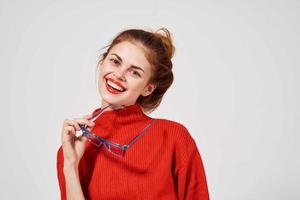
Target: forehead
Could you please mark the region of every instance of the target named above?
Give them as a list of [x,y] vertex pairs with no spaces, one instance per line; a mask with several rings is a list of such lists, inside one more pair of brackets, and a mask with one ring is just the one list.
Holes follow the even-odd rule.
[[112,47],[112,48],[109,53],[109,55],[113,54],[113,53],[117,54],[121,57],[122,61],[122,62],[129,63],[127,64],[138,66],[144,69],[146,68],[150,68],[150,64],[147,59],[145,55],[145,53],[142,47],[131,42],[125,41],[120,43],[119,43]]

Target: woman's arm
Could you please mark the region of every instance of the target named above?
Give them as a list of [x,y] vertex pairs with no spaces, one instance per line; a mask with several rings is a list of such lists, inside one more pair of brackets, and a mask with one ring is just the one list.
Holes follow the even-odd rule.
[[[64,185],[62,180],[61,181],[60,186],[62,191],[61,192],[62,200],[68,199],[69,200],[84,200],[85,198],[81,186],[78,167],[85,150],[85,144],[88,139],[82,135],[77,137],[75,132],[81,130],[78,124],[85,124],[90,128],[86,128],[90,131],[95,124],[89,120],[93,115],[87,115],[80,119],[67,120],[69,119],[64,120],[62,132],[62,156],[58,155],[59,159],[58,160],[59,177],[64,180]],[[63,164],[63,170],[61,170]]]
[[184,167],[180,169],[177,173],[179,199],[182,200],[195,200],[193,199],[202,200],[209,200],[209,195],[206,177],[201,157],[197,147],[195,147],[187,162]]
[[64,163],[65,165],[63,169],[64,174],[65,178],[66,192],[67,199],[74,200],[84,200],[85,198],[81,187],[78,170],[78,166],[76,165],[68,164]]
[[208,188],[204,166],[195,140],[194,140],[185,126],[179,124],[174,132],[174,135],[177,135],[177,139],[175,149],[176,159],[174,167],[174,175],[177,192],[179,200],[209,200],[209,193]]

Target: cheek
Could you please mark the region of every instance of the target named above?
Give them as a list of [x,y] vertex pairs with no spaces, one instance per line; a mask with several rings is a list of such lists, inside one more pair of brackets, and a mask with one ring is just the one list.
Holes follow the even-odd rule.
[[100,66],[99,75],[100,78],[102,78],[109,73],[111,73],[112,70],[111,69],[108,65],[104,64]]
[[100,71],[102,74],[106,72],[108,68],[107,65],[104,64],[100,66]]
[[140,94],[143,90],[146,85],[146,82],[142,80],[135,80],[131,81],[128,85],[130,86],[132,93]]

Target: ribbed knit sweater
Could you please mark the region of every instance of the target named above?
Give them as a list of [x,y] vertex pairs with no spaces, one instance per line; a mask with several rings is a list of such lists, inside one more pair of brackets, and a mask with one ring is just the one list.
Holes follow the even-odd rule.
[[[100,199],[107,200],[133,200],[137,199],[146,200],[205,200],[209,199],[208,189],[203,164],[198,150],[195,141],[184,126],[176,122],[164,119],[157,119],[140,138],[127,151],[124,157],[119,157],[108,152],[103,146],[98,148],[87,140],[85,152],[79,164],[79,175],[82,189],[86,199],[96,200]],[[139,104],[134,104],[122,109],[105,111],[94,121],[96,126],[90,131],[110,141],[122,144],[126,144],[133,138],[153,119],[144,114]],[[57,153],[57,171],[58,179],[62,200],[66,200],[66,189],[63,171],[64,159],[61,145]]]

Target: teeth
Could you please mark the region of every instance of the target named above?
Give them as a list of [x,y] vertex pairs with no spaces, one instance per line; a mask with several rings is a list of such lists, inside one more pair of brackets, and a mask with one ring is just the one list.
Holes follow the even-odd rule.
[[119,91],[123,92],[124,90],[124,89],[114,83],[109,80],[107,80],[107,84],[111,87]]

